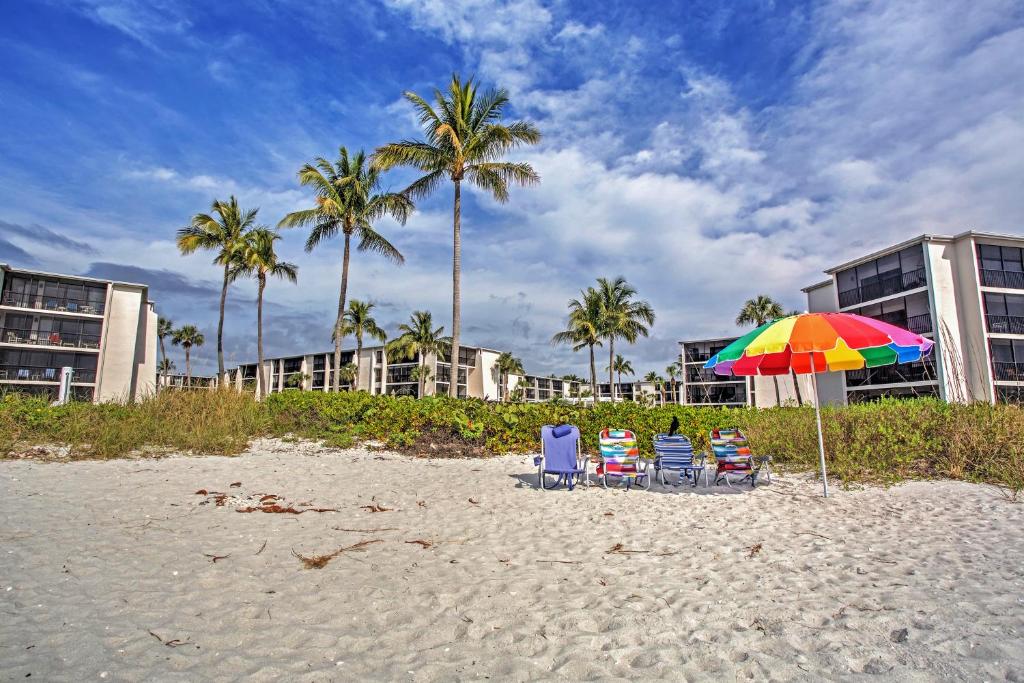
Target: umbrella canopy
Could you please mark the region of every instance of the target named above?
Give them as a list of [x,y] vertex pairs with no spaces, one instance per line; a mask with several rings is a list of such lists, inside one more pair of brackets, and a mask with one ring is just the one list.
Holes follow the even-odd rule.
[[[919,361],[931,352],[934,342],[914,333],[887,323],[855,314],[835,313],[806,313],[785,317],[762,325],[734,342],[709,359],[704,367],[713,369],[717,375],[779,375],[793,372],[801,374],[848,370]],[[829,496],[820,410],[815,380],[813,385],[820,460],[824,495]]]
[[921,336],[887,323],[855,314],[833,313],[805,313],[775,320],[759,327],[735,341],[710,359],[705,366],[720,375],[787,375],[791,370],[799,374],[857,369],[917,361],[929,354],[934,342]]

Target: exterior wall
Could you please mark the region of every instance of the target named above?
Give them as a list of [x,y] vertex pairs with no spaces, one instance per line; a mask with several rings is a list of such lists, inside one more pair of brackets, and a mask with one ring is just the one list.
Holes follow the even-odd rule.
[[957,303],[958,297],[956,271],[955,246],[952,242],[930,241],[924,244],[926,268],[928,272],[928,292],[935,329],[934,334],[935,346],[933,353],[939,378],[939,394],[945,401],[968,402],[971,393],[962,361],[965,346]]
[[986,325],[977,265],[977,242],[973,239],[953,244],[954,276],[957,284],[958,334],[961,345],[961,357],[965,374],[968,379],[967,388],[969,400],[978,400],[991,402],[995,400],[993,384],[991,380],[991,364],[985,331]]
[[[148,306],[140,289],[130,288],[114,284],[109,288],[106,321],[96,387],[96,401],[124,401],[136,399],[136,372],[138,365],[137,344],[146,340],[139,337],[140,327],[144,330],[148,325],[141,325],[140,315]],[[147,352],[143,351],[143,361]]]
[[142,313],[139,318],[138,342],[136,348],[135,388],[133,395],[133,400],[139,400],[156,393],[157,353],[158,340],[157,335],[158,316],[151,301],[143,304]]
[[479,390],[479,395],[489,400],[500,400],[501,396],[500,378],[496,364],[500,353],[491,350],[483,349],[478,353],[477,373],[480,383]]

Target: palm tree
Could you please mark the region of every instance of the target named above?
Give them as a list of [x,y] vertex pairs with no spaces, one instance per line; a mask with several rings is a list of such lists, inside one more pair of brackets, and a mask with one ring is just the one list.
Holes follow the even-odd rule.
[[191,388],[191,376],[190,353],[192,347],[201,347],[205,342],[205,338],[201,331],[194,325],[188,324],[181,327],[173,331],[171,339],[173,346],[180,346],[184,349],[186,366],[186,386]]
[[[507,152],[524,144],[536,144],[542,136],[532,124],[523,120],[502,125],[503,110],[510,100],[504,89],[490,90],[481,94],[471,78],[464,83],[453,73],[446,95],[435,88],[436,109],[419,95],[406,90],[404,97],[411,102],[419,117],[425,140],[406,140],[381,146],[374,154],[376,164],[385,169],[397,166],[412,166],[425,173],[405,190],[405,194],[417,198],[429,196],[448,177],[454,184],[453,230],[453,287],[452,358],[459,358],[461,326],[461,184],[464,180],[489,193],[499,202],[507,202],[509,182],[527,186],[539,182],[539,176],[529,163],[499,161]],[[450,395],[457,396],[457,382],[451,382]]]
[[357,345],[355,356],[356,363],[360,363],[363,340],[365,336],[384,342],[387,337],[386,332],[380,328],[372,314],[375,304],[371,302],[364,302],[353,298],[349,303],[344,315],[342,332],[344,336],[350,334],[355,336]]
[[268,392],[265,385],[262,325],[263,313],[263,299],[268,275],[284,279],[293,283],[297,282],[297,266],[280,260],[275,250],[274,243],[282,237],[278,233],[263,226],[259,226],[250,230],[246,235],[243,244],[239,249],[229,275],[232,281],[241,277],[255,277],[258,283],[257,296],[257,343],[258,367],[256,391],[256,398],[260,399]]
[[[743,305],[735,321],[737,326],[751,325],[758,327],[785,315],[781,305],[766,295],[758,295],[757,297],[747,300]],[[781,399],[778,378],[773,375],[773,379],[776,398],[776,405],[781,405]]]
[[571,299],[568,303],[569,313],[567,329],[554,335],[552,339],[552,344],[570,344],[574,352],[588,347],[589,353],[591,390],[596,392],[597,386],[597,378],[594,347],[602,345],[601,337],[602,313],[600,296],[594,288],[590,286],[587,290],[581,291],[581,299]]
[[601,315],[600,334],[608,342],[609,354],[609,364],[608,368],[611,400],[615,402],[615,388],[612,374],[615,363],[614,343],[617,338],[632,344],[641,336],[647,337],[649,333],[648,325],[653,325],[655,318],[654,310],[648,302],[635,300],[636,290],[621,276],[613,280],[599,277],[597,291],[600,304]]
[[358,366],[354,363],[350,362],[341,366],[340,373],[339,373],[341,382],[349,385],[351,391],[353,389],[358,373]]
[[[627,376],[631,376],[634,374],[634,370],[630,362],[625,359],[621,354],[616,354],[610,365],[605,369],[609,371],[611,380],[611,373],[614,372],[617,376],[618,383],[621,384],[621,378],[622,374],[626,374]],[[614,401],[614,391],[613,389],[612,394]]]
[[[415,374],[419,385],[419,397],[424,396],[424,383],[429,377],[429,370],[426,366],[426,358],[427,354],[442,355],[450,349],[450,338],[443,336],[444,326],[434,329],[431,312],[425,311],[414,311],[409,322],[398,326],[399,336],[387,344],[388,357],[411,359],[418,358],[418,367]],[[451,385],[457,383],[457,374],[454,381],[450,381]],[[453,366],[453,373],[457,370]]]
[[[165,339],[173,334],[173,321],[163,317],[158,317],[157,333],[161,357],[161,361],[158,367],[158,374],[162,375],[166,386],[167,380],[167,375],[173,363],[168,366],[165,343]],[[160,386],[158,381],[158,391]]]
[[[158,374],[164,378],[164,385],[167,386],[167,375],[175,370],[175,365],[173,361],[165,356],[164,356],[158,364],[157,369]],[[159,382],[158,384],[158,391],[159,389]]]
[[666,404],[665,380],[654,371],[650,371],[644,378],[644,381],[654,384],[658,392],[662,402],[662,406]]
[[499,395],[502,401],[507,401],[509,392],[507,387],[509,374],[515,374],[524,375],[525,373],[521,360],[517,358],[509,352],[503,352],[498,357],[495,364],[499,374]]
[[679,362],[672,362],[665,370],[669,380],[672,394],[673,403],[678,403],[678,397],[676,388],[678,379],[679,379],[682,373],[682,368]]
[[177,245],[182,254],[190,254],[198,250],[216,251],[213,264],[223,266],[223,281],[219,309],[219,316],[217,333],[218,379],[223,381],[225,373],[223,349],[223,333],[226,299],[229,282],[229,272],[234,252],[242,242],[244,234],[254,225],[258,209],[244,210],[239,207],[236,197],[232,195],[227,202],[214,200],[211,207],[211,214],[200,213],[193,216],[189,225],[177,231]]
[[381,180],[379,169],[366,163],[366,157],[362,149],[351,158],[346,147],[340,147],[338,160],[334,165],[320,156],[314,163],[304,165],[297,174],[302,185],[311,187],[316,195],[314,207],[290,213],[280,221],[279,227],[312,226],[304,248],[309,252],[323,242],[340,234],[344,236],[344,246],[338,308],[333,328],[334,354],[334,372],[333,391],[339,391],[341,355],[352,237],[359,237],[358,250],[376,252],[396,264],[404,264],[404,258],[397,248],[373,228],[374,222],[385,216],[390,216],[403,225],[414,208],[412,202],[405,195],[379,191]]

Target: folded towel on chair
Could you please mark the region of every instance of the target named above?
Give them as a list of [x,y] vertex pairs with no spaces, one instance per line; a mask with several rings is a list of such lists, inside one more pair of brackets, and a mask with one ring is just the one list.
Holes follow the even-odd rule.
[[573,432],[573,426],[566,424],[555,426],[552,430],[552,435],[556,438],[561,438]]

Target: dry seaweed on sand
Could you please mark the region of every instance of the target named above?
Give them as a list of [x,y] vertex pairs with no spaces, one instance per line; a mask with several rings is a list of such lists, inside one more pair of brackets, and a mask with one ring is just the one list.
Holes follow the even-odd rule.
[[647,553],[647,550],[642,550],[626,549],[622,543],[615,543],[605,554],[626,554],[624,555],[632,554]]
[[292,548],[292,554],[302,562],[305,568],[310,569],[319,569],[324,567],[334,558],[346,552],[364,551],[367,546],[373,544],[383,542],[380,538],[379,539],[364,540],[350,546],[342,547],[332,553],[321,555],[317,555],[306,557],[297,553]]

